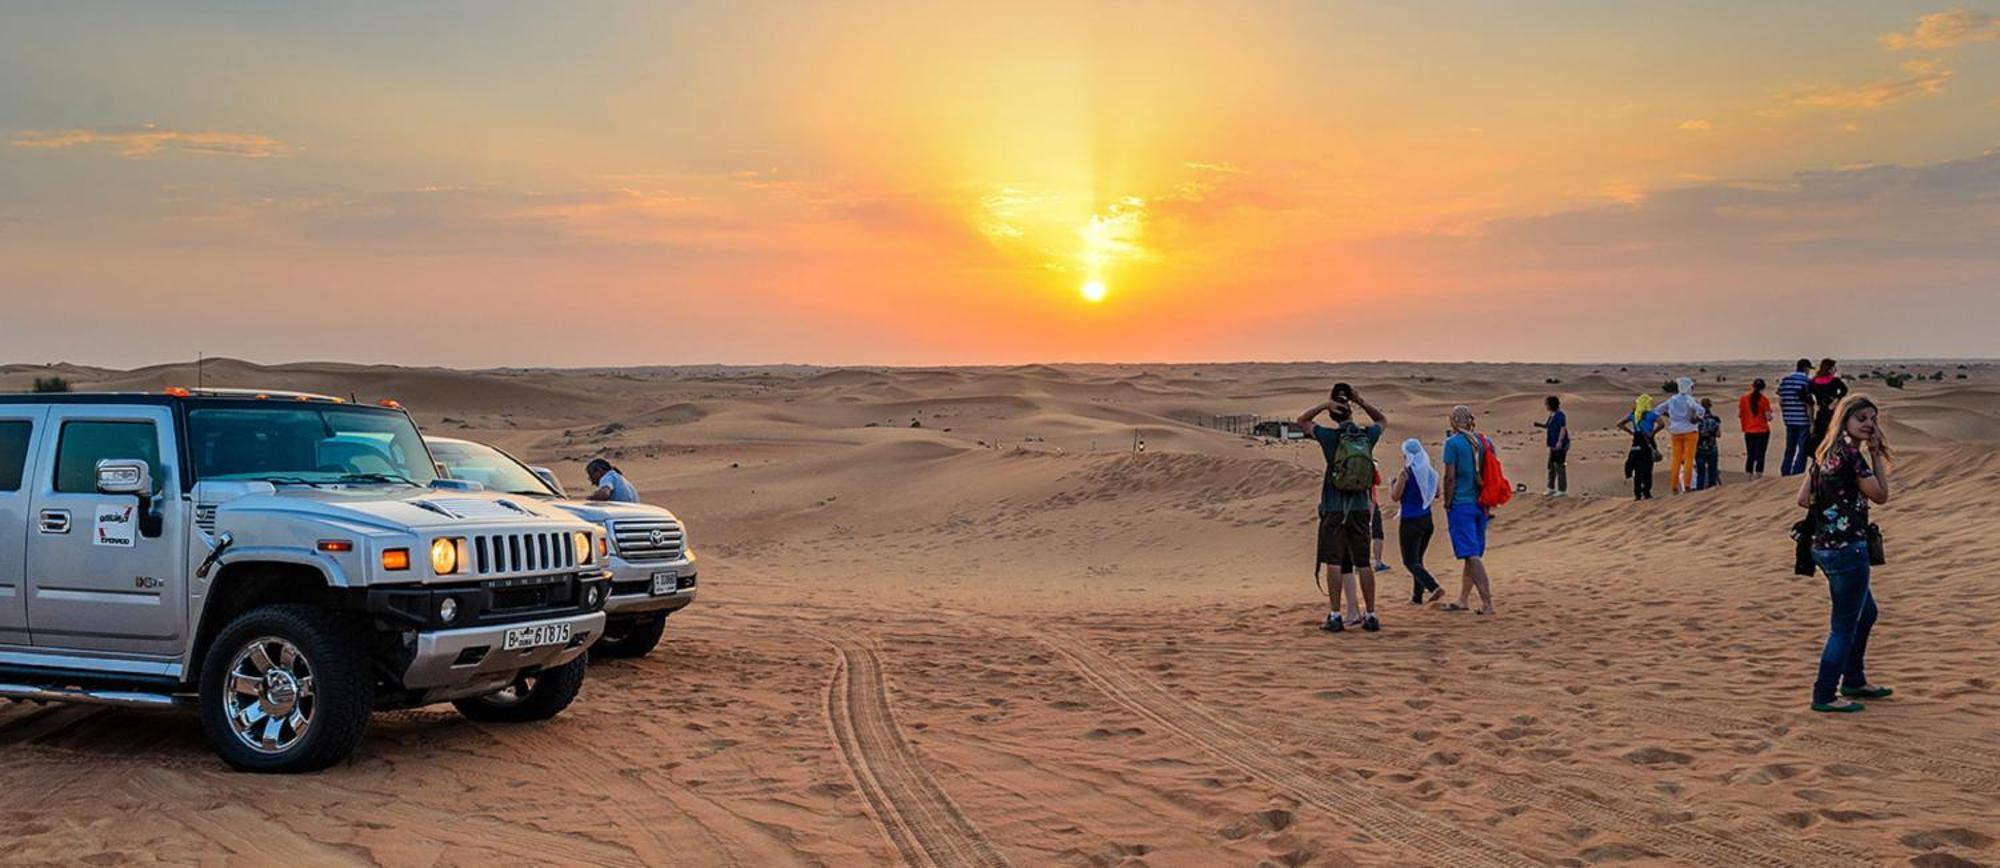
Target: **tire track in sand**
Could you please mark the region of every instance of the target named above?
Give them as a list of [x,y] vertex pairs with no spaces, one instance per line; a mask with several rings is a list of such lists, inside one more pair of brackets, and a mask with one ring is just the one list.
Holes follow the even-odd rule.
[[1072,669],[1105,695],[1138,716],[1154,721],[1236,769],[1270,786],[1276,787],[1385,843],[1401,847],[1423,864],[1455,866],[1531,866],[1544,864],[1549,860],[1515,850],[1471,830],[1457,827],[1384,797],[1378,790],[1329,777],[1286,756],[1269,746],[1277,741],[1245,731],[1201,705],[1176,696],[1088,645],[1045,634],[1035,637],[1070,663]]
[[904,738],[895,721],[879,657],[865,641],[838,635],[821,638],[836,650],[836,667],[826,689],[826,716],[844,765],[883,833],[907,864],[918,866],[1003,866],[1010,864],[959,809],[925,769],[919,756]]

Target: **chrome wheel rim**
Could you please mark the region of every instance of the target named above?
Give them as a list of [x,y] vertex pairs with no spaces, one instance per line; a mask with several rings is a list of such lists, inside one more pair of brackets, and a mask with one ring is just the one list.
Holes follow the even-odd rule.
[[225,676],[227,680],[224,709],[234,734],[246,747],[263,754],[280,754],[296,746],[310,730],[316,708],[314,677],[310,663],[296,645],[282,638],[266,636],[248,642],[235,654]]

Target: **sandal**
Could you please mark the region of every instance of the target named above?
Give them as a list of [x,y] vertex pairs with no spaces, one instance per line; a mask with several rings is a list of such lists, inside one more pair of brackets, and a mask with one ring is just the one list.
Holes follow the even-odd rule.
[[1450,612],[1465,612],[1471,610],[1469,606],[1454,602],[1450,602],[1439,608],[1443,611]]
[[1832,703],[1814,703],[1810,706],[1812,711],[1826,713],[1847,713],[1864,711],[1865,706],[1857,702],[1836,700]]
[[1892,688],[1876,685],[1869,685],[1859,688],[1843,687],[1840,691],[1841,695],[1847,697],[1874,699],[1882,699],[1891,696],[1894,692]]

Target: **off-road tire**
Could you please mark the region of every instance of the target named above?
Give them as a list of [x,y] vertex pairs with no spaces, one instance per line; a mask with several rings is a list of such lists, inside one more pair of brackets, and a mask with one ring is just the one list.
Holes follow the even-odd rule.
[[602,658],[638,658],[648,654],[661,642],[667,618],[663,615],[643,622],[627,622],[620,624],[607,624],[603,637],[592,646],[591,653]]
[[539,721],[554,717],[570,705],[581,690],[588,665],[588,652],[565,664],[533,674],[533,685],[524,697],[511,700],[504,698],[505,691],[491,695],[455,700],[452,704],[467,718],[477,721],[506,723]]
[[[233,618],[209,646],[199,678],[199,717],[204,734],[220,757],[238,771],[265,773],[300,773],[320,770],[345,760],[362,740],[373,711],[374,693],[366,653],[355,626],[334,613],[306,605],[284,604],[258,607]],[[312,669],[314,706],[311,721],[299,743],[280,753],[261,753],[240,741],[228,719],[224,704],[231,661],[249,644],[262,637],[278,638],[295,646]]]

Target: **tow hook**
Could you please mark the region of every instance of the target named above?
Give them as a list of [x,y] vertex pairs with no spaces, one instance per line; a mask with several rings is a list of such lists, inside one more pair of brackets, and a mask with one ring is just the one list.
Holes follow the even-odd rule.
[[195,572],[195,577],[205,579],[223,554],[232,546],[234,541],[233,536],[230,532],[225,531],[219,535],[216,542],[211,545],[211,551],[207,556],[198,566]]

